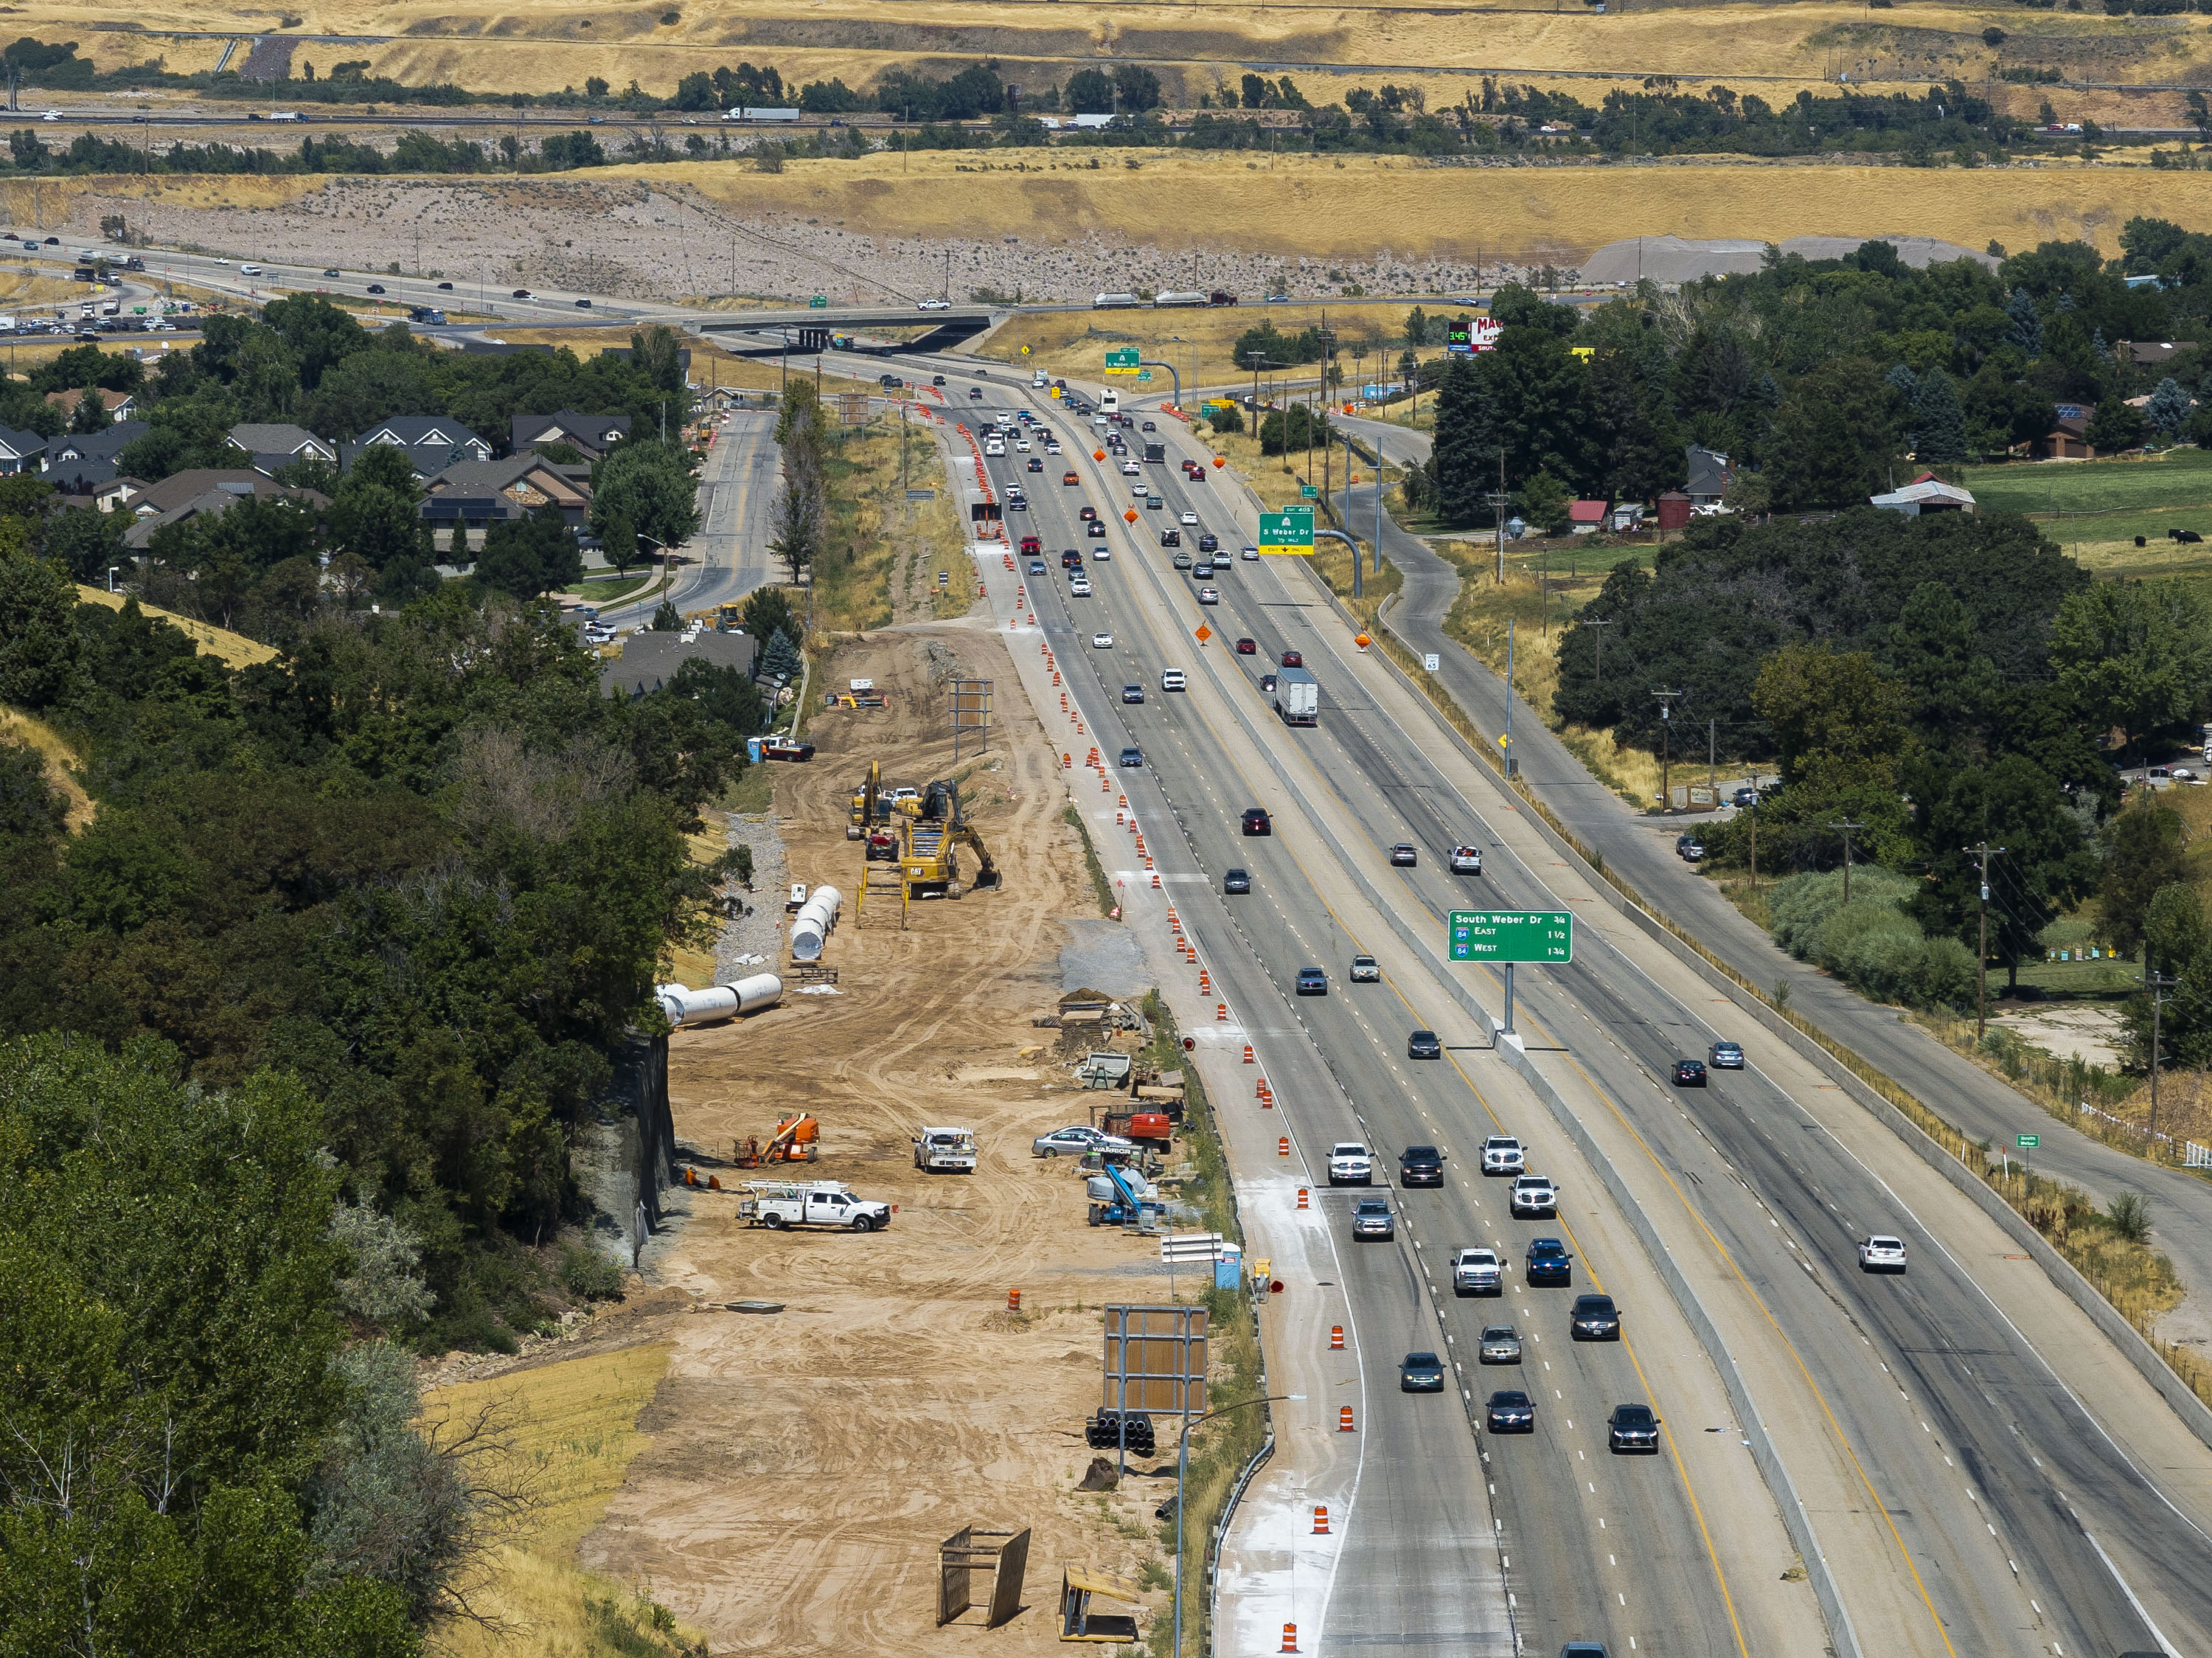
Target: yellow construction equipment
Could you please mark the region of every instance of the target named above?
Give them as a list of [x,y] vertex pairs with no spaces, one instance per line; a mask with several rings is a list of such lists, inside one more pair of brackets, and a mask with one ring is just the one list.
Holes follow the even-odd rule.
[[[878,907],[896,895],[903,927],[915,899],[940,896],[957,900],[966,892],[998,887],[1001,875],[980,835],[960,819],[957,787],[949,782],[939,782],[917,799],[901,800],[894,826],[899,838],[896,860],[888,868],[878,866],[872,834],[856,897],[856,925],[869,915],[872,897]],[[975,858],[972,879],[963,879],[960,851],[964,847]]]
[[756,1168],[775,1162],[812,1161],[816,1159],[819,1134],[818,1120],[806,1113],[781,1119],[774,1134],[764,1145],[757,1137],[734,1143],[733,1161],[738,1168]]
[[882,786],[880,761],[872,761],[865,782],[853,795],[847,837],[849,841],[861,839],[871,826],[890,824],[891,820],[890,798]]

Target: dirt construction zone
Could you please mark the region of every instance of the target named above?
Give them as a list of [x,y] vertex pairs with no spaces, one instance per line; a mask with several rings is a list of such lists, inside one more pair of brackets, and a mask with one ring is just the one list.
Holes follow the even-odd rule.
[[[649,1588],[721,1651],[911,1654],[918,1640],[999,1653],[1056,1648],[1056,1596],[1063,1563],[1085,1563],[1132,1576],[1162,1559],[1151,1510],[1172,1492],[1171,1480],[1131,1478],[1112,1495],[1077,1491],[1091,1457],[1080,1430],[1099,1398],[1101,1303],[1166,1295],[1152,1245],[1086,1225],[1082,1186],[1069,1161],[1033,1159],[1031,1137],[1090,1116],[1066,1069],[1059,1030],[1032,1026],[1060,997],[1061,917],[1095,917],[1079,833],[1062,820],[1066,790],[997,637],[957,625],[874,635],[840,649],[817,684],[866,677],[890,693],[889,710],[818,712],[809,725],[819,752],[812,763],[778,767],[774,794],[794,880],[836,885],[848,896],[823,960],[839,970],[835,995],[788,995],[782,1008],[738,1024],[675,1033],[669,1076],[678,1137],[697,1169],[733,1187],[732,1141],[769,1135],[781,1116],[802,1110],[820,1119],[819,1161],[793,1170],[898,1206],[888,1229],[871,1234],[745,1228],[730,1193],[685,1192],[690,1212],[650,1275],[691,1300],[655,1333],[675,1344],[666,1378],[638,1424],[652,1438],[582,1551],[583,1564]],[[904,931],[894,904],[854,921],[861,847],[844,838],[850,795],[874,759],[890,785],[961,777],[963,809],[1004,873],[1000,888],[915,905]],[[980,1607],[940,1634],[936,1629],[937,1545],[967,1527],[1034,1533],[1022,1613],[988,1632]],[[994,680],[1000,696],[988,748],[953,766],[943,681],[953,673]],[[972,1128],[981,1155],[974,1175],[920,1173],[909,1139],[924,1125]],[[784,1302],[775,1315],[736,1314],[725,1305],[752,1298]]]

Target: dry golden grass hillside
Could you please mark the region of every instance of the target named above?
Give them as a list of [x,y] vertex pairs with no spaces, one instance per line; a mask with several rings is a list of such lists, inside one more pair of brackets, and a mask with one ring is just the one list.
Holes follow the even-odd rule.
[[1135,171],[1050,160],[1007,163],[919,155],[902,175],[899,157],[788,164],[781,174],[763,174],[729,164],[681,164],[649,169],[656,181],[689,183],[732,212],[843,219],[877,235],[1048,235],[1066,242],[1095,235],[1175,250],[1224,245],[1290,259],[1371,259],[1380,247],[1404,259],[1495,259],[1499,254],[1574,263],[1609,241],[1641,234],[1780,241],[1794,235],[1933,235],[1972,247],[1996,239],[2015,249],[2050,239],[2086,239],[2112,253],[2125,220],[2146,213],[2197,225],[2212,222],[2212,174],[2077,167],[1966,170],[1841,166],[1674,166],[1491,170],[1426,168],[1407,158],[1287,159],[1269,163],[1178,153],[1142,156]]
[[[723,0],[605,9],[538,0],[483,9],[339,0],[286,15],[283,33],[349,38],[300,48],[324,68],[343,58],[367,58],[375,72],[416,82],[447,79],[477,89],[579,88],[590,75],[666,94],[685,71],[742,59],[775,65],[790,82],[839,76],[859,87],[893,64],[941,67],[990,56],[1026,84],[1060,81],[1072,68],[1103,58],[1146,63],[1159,73],[1170,101],[1187,106],[1257,64],[1318,78],[1326,101],[1331,67],[1365,66],[1364,76],[1421,82],[1434,101],[1455,102],[1470,82],[1437,70],[1492,70],[1541,83],[1552,71],[1596,72],[1632,80],[1659,73],[1690,80],[1783,76],[1780,95],[1835,77],[1984,81],[2006,65],[2063,64],[2073,81],[2125,84],[2198,82],[2212,44],[2187,18],[2106,17],[2100,9],[2039,14],[2014,7],[1916,7],[1878,15],[1855,4],[1661,7],[1601,17],[1564,3],[1553,11],[1491,12],[1415,2],[1382,9],[1317,4],[1232,9],[1086,3],[978,10],[945,0],[903,0],[892,12],[867,0]],[[19,9],[19,29],[73,40],[104,69],[159,58],[179,71],[211,68],[222,42],[149,35],[165,30],[253,34],[271,29],[276,15],[185,3],[148,11],[46,1]],[[1994,50],[1981,37],[1992,22],[2010,38]]]

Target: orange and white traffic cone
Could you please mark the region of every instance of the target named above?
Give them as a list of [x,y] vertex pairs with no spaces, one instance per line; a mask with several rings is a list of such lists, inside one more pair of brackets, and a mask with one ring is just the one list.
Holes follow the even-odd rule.
[[1313,1535],[1330,1535],[1328,1511],[1325,1505],[1316,1505],[1313,1513]]
[[1342,1326],[1332,1326],[1329,1351],[1341,1351],[1346,1350],[1345,1333]]

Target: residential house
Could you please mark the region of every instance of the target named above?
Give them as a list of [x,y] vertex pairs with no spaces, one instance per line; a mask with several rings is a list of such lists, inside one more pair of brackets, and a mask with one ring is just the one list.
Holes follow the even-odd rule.
[[0,475],[12,475],[25,472],[37,473],[43,471],[47,440],[35,432],[15,430],[0,425]]
[[560,443],[574,449],[586,461],[601,460],[614,446],[629,436],[632,422],[629,415],[586,415],[564,410],[551,415],[518,415],[513,418],[511,452],[518,456],[540,446]]
[[64,434],[46,441],[46,469],[58,492],[67,495],[88,494],[118,476],[117,458],[123,448],[150,430],[147,422],[133,419],[120,421],[99,432],[89,434]]
[[1687,480],[1682,492],[1687,496],[1693,508],[1719,505],[1734,475],[1729,455],[1693,444],[1686,446]]
[[599,676],[602,695],[635,698],[663,688],[687,660],[701,660],[750,675],[756,642],[749,636],[702,631],[696,633],[649,631],[624,637],[621,657],[603,661]]
[[200,468],[185,470],[144,488],[125,504],[137,521],[125,535],[125,546],[143,551],[159,529],[205,513],[220,514],[246,497],[295,499],[319,512],[330,505],[330,498],[315,491],[280,486],[266,476],[252,470]]
[[2170,342],[2142,342],[2123,341],[2115,348],[2118,353],[2124,354],[2137,367],[2163,370],[2170,366],[2179,354],[2187,348],[2187,343],[2179,345]]
[[1569,515],[1571,533],[1578,535],[1595,533],[1605,522],[1609,511],[1609,504],[1607,501],[1578,499],[1570,503]]
[[2095,452],[2087,437],[2087,430],[2095,414],[2095,405],[2062,402],[2055,406],[2057,418],[2053,429],[2045,436],[2033,440],[2029,446],[2032,456],[2038,459],[2094,459]]
[[[97,394],[104,404],[111,421],[133,418],[137,411],[134,395],[129,393],[98,388]],[[65,420],[72,418],[84,394],[84,388],[70,388],[46,393],[45,402],[60,410]]]
[[270,476],[298,460],[316,460],[335,466],[338,458],[336,446],[302,427],[287,423],[269,424],[241,423],[230,429],[228,439],[229,446],[246,454],[253,469]]
[[417,479],[425,482],[456,462],[489,460],[491,446],[462,424],[444,417],[395,417],[366,430],[355,441],[341,447],[339,457],[341,470],[349,470],[360,454],[374,444],[393,445],[407,452]]
[[1970,515],[1977,510],[1976,499],[1969,491],[1939,480],[1932,472],[1924,472],[1902,489],[1869,497],[1872,506],[1914,517],[1950,512],[1961,512]]
[[[483,535],[494,522],[518,518],[532,509],[548,504],[557,507],[571,529],[582,530],[589,504],[588,468],[560,466],[526,449],[502,460],[464,461],[447,467],[429,481],[429,491],[418,511],[433,527],[434,543],[441,553],[481,551]],[[452,539],[456,529],[465,533],[459,548]]]

